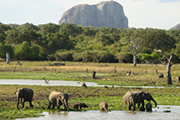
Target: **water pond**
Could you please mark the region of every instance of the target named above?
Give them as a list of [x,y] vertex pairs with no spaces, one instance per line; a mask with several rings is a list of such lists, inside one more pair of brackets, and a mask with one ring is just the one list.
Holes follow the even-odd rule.
[[[34,85],[49,86],[81,86],[81,82],[77,81],[71,81],[55,80],[50,80],[47,85],[47,82],[46,84],[44,80],[38,80],[22,79],[0,79],[0,84],[3,85]],[[115,87],[129,87],[144,88],[166,88],[163,86],[114,86]],[[91,82],[85,82],[87,86],[96,87],[104,87],[104,85],[98,85],[97,83]],[[112,86],[108,86],[107,84],[108,87],[112,87]],[[177,86],[176,88],[178,88]]]
[[[180,106],[158,105],[158,108],[154,108],[152,112],[137,112],[119,111],[110,111],[107,113],[102,112],[98,111],[90,111],[76,112],[72,112],[70,111],[69,113],[65,112],[45,112],[41,113],[45,116],[34,118],[30,118],[22,119],[25,120],[63,120],[179,120],[180,118]],[[22,120],[21,118],[16,120]]]

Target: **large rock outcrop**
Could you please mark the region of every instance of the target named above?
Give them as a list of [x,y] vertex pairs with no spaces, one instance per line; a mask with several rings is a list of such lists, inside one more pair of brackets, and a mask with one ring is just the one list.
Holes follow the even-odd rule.
[[176,30],[180,29],[180,24],[177,24],[177,25],[171,28],[171,30]]
[[114,1],[110,1],[106,2],[102,2],[98,4],[94,5],[87,5],[89,4],[79,5],[75,6],[65,12],[64,13],[59,22],[59,24],[66,23],[70,23],[78,25],[90,26],[99,27],[107,27],[124,28],[128,28],[128,20],[124,13],[122,5]]

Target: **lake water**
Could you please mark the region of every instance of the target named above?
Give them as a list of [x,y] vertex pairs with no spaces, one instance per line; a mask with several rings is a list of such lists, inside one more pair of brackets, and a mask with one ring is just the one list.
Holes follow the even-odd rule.
[[[55,80],[50,80],[48,84],[44,82],[46,81],[42,80],[38,80],[22,79],[0,79],[0,84],[3,85],[34,85],[49,86],[81,86],[81,82],[77,81],[71,81]],[[113,86],[116,87],[128,87],[143,88],[166,88],[163,86]],[[96,87],[104,87],[104,85],[98,85],[97,83],[91,82],[85,82],[87,86]],[[109,87],[113,87],[108,85],[107,85]],[[176,87],[176,88],[180,88],[180,87]]]
[[[158,108],[154,108],[152,112],[137,112],[119,111],[109,111],[108,113],[97,111],[91,111],[75,112],[71,112],[71,110],[68,114],[68,112],[45,112],[41,113],[45,116],[33,118],[28,118],[24,119],[23,120],[180,120],[180,106],[158,105]],[[23,119],[19,119],[16,119],[19,120],[21,120]]]

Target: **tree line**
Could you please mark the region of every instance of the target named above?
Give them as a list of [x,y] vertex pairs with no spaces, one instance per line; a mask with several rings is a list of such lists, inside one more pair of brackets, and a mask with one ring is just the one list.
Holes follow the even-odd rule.
[[37,26],[30,23],[26,23],[21,25],[11,24],[4,24],[0,23],[0,57],[5,59],[7,51],[11,57],[20,60],[47,60],[70,61],[97,62],[121,62],[130,63],[134,61],[141,63],[146,62],[158,63],[158,62],[167,60],[161,55],[154,51],[154,49],[160,49],[167,54],[173,53],[173,63],[180,63],[180,30],[167,30],[148,28],[144,29],[140,28],[139,29],[133,28],[124,29],[120,28],[110,28],[104,27],[100,28],[79,26],[72,24],[63,24],[59,25],[51,23],[39,25]]

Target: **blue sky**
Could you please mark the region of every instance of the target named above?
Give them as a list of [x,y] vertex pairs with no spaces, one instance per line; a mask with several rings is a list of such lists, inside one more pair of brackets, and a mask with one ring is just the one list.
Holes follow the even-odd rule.
[[[0,0],[0,22],[7,24],[11,23],[14,24],[23,24],[27,22],[37,25],[39,24],[54,23],[58,24],[58,22],[62,16],[63,12],[67,10],[73,6],[79,4],[96,4],[102,1],[103,0]],[[129,23],[129,27],[144,28],[149,27],[153,28],[168,29],[173,26],[179,23],[180,23],[180,0],[115,0],[123,6],[125,15],[128,17]]]

